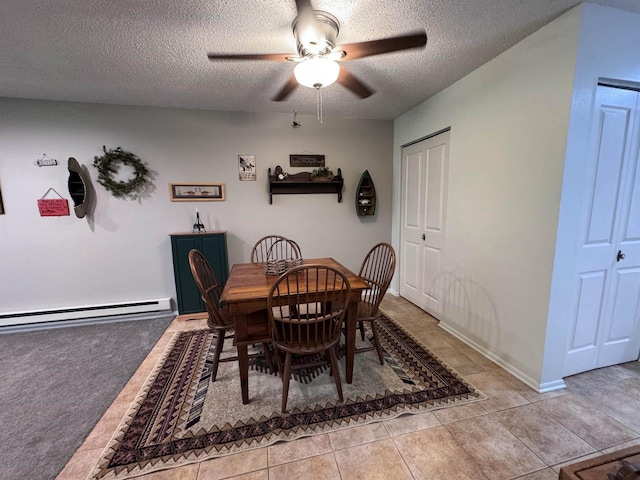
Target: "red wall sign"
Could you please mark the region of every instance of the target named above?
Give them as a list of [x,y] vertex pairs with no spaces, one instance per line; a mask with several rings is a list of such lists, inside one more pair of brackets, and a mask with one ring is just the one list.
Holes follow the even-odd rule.
[[67,199],[38,199],[38,205],[40,216],[69,216],[70,212]]

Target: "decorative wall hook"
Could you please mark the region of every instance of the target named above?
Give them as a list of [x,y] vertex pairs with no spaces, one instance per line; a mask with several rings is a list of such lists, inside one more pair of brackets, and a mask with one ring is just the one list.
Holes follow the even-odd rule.
[[293,128],[298,128],[302,126],[296,119],[297,115],[297,111],[294,110],[293,120],[292,125]]

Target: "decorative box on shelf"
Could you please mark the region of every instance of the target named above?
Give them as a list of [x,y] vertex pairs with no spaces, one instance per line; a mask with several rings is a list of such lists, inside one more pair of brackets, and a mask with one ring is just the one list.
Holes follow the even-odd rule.
[[280,194],[314,194],[329,193],[338,195],[338,202],[342,201],[342,191],[344,183],[340,168],[337,169],[337,173],[332,179],[316,177],[312,178],[312,172],[302,172],[295,174],[287,175],[284,179],[279,179],[278,176],[272,174],[271,168],[269,168],[269,201],[272,205],[272,196]]

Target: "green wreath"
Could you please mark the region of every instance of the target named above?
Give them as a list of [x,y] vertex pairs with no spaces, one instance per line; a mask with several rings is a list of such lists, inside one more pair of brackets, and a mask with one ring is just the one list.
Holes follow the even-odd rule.
[[[104,155],[101,157],[94,157],[93,165],[98,169],[98,177],[97,181],[108,190],[116,197],[122,197],[133,193],[145,185],[148,181],[149,170],[136,155],[125,151],[119,147],[114,150],[108,150],[103,146]],[[113,175],[117,173],[119,166],[115,165],[119,162],[124,165],[132,167],[134,172],[134,177],[127,181],[117,181],[113,179]]]

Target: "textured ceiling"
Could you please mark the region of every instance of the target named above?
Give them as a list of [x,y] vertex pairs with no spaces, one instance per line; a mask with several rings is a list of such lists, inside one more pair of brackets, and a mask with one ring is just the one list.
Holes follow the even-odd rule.
[[[206,53],[297,53],[290,25],[297,14],[294,0],[37,0],[1,0],[0,7],[0,96],[99,103],[263,112],[315,113],[316,91],[299,86],[284,103],[269,100],[292,74],[293,63],[254,61],[244,62],[208,61]],[[324,89],[324,115],[379,119],[394,119],[505,50],[576,4],[579,0],[311,0],[315,9],[331,12],[342,23],[338,43],[366,41],[425,29],[429,38],[427,48],[358,59],[344,65],[377,92],[363,101],[337,84]],[[593,0],[599,4],[640,13],[640,0]]]

